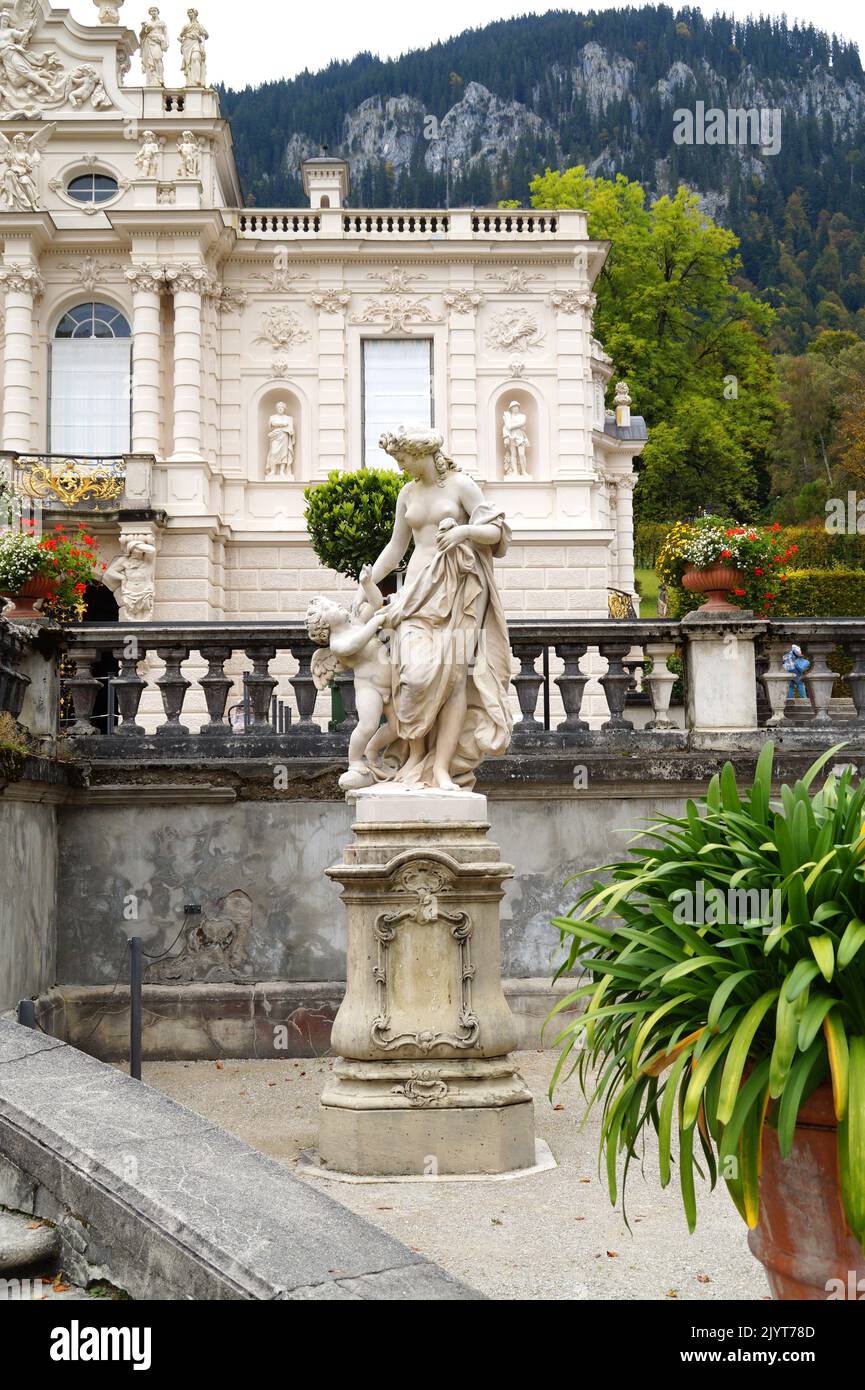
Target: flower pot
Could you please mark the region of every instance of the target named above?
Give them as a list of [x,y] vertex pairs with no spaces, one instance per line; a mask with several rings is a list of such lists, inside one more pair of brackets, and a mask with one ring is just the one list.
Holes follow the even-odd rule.
[[838,1178],[837,1131],[831,1085],[822,1084],[800,1108],[791,1154],[785,1161],[780,1155],[776,1130],[764,1126],[759,1223],[748,1235],[749,1248],[764,1267],[774,1299],[790,1301],[817,1301],[829,1298],[855,1298],[858,1281],[862,1280],[860,1295],[865,1297],[865,1254],[849,1228],[843,1208]]
[[14,607],[5,610],[4,615],[6,619],[15,621],[24,619],[37,620],[41,615],[35,605],[37,601],[53,597],[56,591],[56,585],[52,580],[35,576],[28,580],[17,593],[11,594],[4,592],[2,597],[11,599]]
[[706,593],[708,599],[702,606],[701,611],[734,612],[738,614],[741,610],[726,600],[725,595],[733,589],[743,587],[743,574],[736,569],[719,562],[711,566],[699,568],[690,563],[686,567],[682,579],[682,585],[692,593]]

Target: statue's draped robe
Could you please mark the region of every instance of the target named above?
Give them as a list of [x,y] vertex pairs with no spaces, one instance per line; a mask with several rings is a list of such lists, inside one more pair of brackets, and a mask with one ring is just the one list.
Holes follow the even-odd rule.
[[512,725],[508,696],[511,667],[511,651],[503,609],[494,579],[492,560],[505,554],[511,536],[502,511],[483,501],[474,510],[468,522],[472,526],[495,524],[500,530],[500,541],[490,548],[466,540],[435,556],[429,565],[410,579],[389,605],[395,629],[391,641],[393,707],[401,740],[427,739],[427,752],[421,764],[408,773],[377,773],[394,781],[431,786],[437,724],[442,708],[463,678],[467,675],[467,713],[450,769],[454,781],[467,789],[474,785],[474,771],[485,757],[501,756],[509,747]]

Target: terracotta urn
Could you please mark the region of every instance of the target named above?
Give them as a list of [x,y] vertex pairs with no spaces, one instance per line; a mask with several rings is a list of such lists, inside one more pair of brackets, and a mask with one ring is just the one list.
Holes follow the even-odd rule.
[[691,592],[707,594],[707,600],[702,606],[701,611],[736,612],[741,611],[724,596],[734,589],[743,587],[743,575],[739,570],[719,562],[711,566],[700,568],[690,564],[686,566],[682,581],[683,586]]
[[39,619],[41,615],[35,605],[37,601],[53,597],[56,591],[56,585],[51,579],[34,576],[15,594],[3,593],[3,597],[11,600],[13,607],[5,610],[3,616],[8,620],[14,621]]
[[792,1149],[787,1160],[781,1157],[775,1128],[764,1126],[760,1196],[759,1224],[748,1234],[749,1249],[764,1266],[773,1298],[788,1301],[865,1299],[865,1253],[849,1228],[843,1207],[838,1176],[838,1134],[830,1083],[820,1086],[799,1110]]

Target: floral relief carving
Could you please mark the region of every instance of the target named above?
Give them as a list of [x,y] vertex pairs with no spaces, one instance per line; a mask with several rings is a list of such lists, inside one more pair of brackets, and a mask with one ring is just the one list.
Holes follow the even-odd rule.
[[77,261],[60,263],[59,268],[71,271],[80,285],[87,290],[93,290],[110,275],[119,275],[125,270],[119,263],[106,261],[96,256],[89,255],[81,258]]
[[513,267],[497,272],[488,272],[485,278],[491,281],[499,282],[503,293],[528,293],[528,286],[533,282],[543,282],[547,279],[545,275],[534,273],[525,268],[517,267]]
[[262,316],[262,337],[270,342],[275,348],[285,350],[310,339],[310,332],[294,312],[283,306],[270,306]]
[[412,290],[414,281],[428,279],[427,275],[423,272],[413,271],[401,268],[394,268],[386,272],[369,272],[367,278],[382,282],[382,293],[387,292],[397,294],[401,294]]
[[40,297],[44,292],[44,283],[38,270],[29,266],[13,266],[0,268],[0,285],[8,292],[29,294],[35,298]]
[[316,308],[323,312],[334,314],[341,312],[349,305],[352,296],[347,292],[341,292],[333,289],[329,289],[312,295],[310,301],[311,306]]
[[502,310],[491,320],[485,340],[488,347],[505,351],[524,353],[536,349],[543,343],[545,336],[532,313],[524,307],[516,306]]
[[564,313],[573,314],[577,313],[579,309],[584,308],[593,311],[596,304],[596,297],[594,293],[583,291],[573,288],[569,288],[559,291],[555,291],[549,296],[552,307]]
[[[440,898],[453,891],[453,876],[443,866],[431,861],[418,860],[403,866],[394,877],[392,892],[416,899],[405,907],[379,913],[373,925],[373,935],[377,944],[377,960],[372,972],[377,988],[377,1013],[369,1029],[373,1043],[386,1052],[410,1044],[426,1054],[439,1045],[461,1050],[473,1047],[478,1041],[480,1025],[472,1006],[472,983],[475,973],[471,958],[472,920],[466,912],[449,910],[440,904]],[[457,1028],[451,1032],[432,1029],[397,1033],[392,1033],[389,994],[389,948],[399,928],[406,923],[432,928],[441,923],[446,924],[459,952],[461,993],[458,1009]]]
[[441,1077],[438,1068],[413,1068],[410,1076],[401,1084],[391,1088],[391,1094],[402,1096],[418,1107],[435,1105],[449,1094],[449,1086]]
[[291,267],[288,248],[284,246],[278,246],[273,255],[272,269],[268,272],[255,272],[252,278],[265,281],[274,293],[287,293],[293,290],[297,280],[309,279],[308,273],[297,270]]
[[385,333],[408,332],[415,323],[423,324],[441,322],[441,316],[435,315],[424,298],[412,298],[406,294],[384,295],[381,299],[369,299],[363,311],[352,318],[353,323],[383,324]]

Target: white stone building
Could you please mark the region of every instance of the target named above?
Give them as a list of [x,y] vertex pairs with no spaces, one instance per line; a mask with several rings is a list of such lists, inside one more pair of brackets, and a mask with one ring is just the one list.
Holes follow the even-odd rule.
[[[435,425],[451,454],[508,513],[515,542],[501,574],[511,616],[606,616],[609,589],[633,591],[632,466],[646,433],[620,389],[615,417],[604,408],[604,392],[614,366],[592,334],[593,286],[609,247],[588,238],[584,212],[358,210],[348,207],[348,166],[325,155],[303,165],[308,208],[244,209],[229,129],[212,89],[159,85],[160,35],[148,47],[145,87],[124,85],[138,38],[118,21],[122,0],[97,0],[97,22],[87,27],[41,0],[20,0],[0,13],[0,284],[5,296],[2,343],[2,451],[21,477],[41,463],[50,477],[64,461],[113,460],[126,479],[122,497],[93,521],[104,555],[113,561],[134,533],[155,547],[155,587],[117,596],[134,616],[168,620],[298,618],[312,590],[337,582],[321,573],[305,535],[303,490],[335,469],[391,465],[376,445],[380,430],[402,423]],[[513,401],[527,437],[526,478],[508,470],[502,417]],[[200,42],[187,76],[202,82]],[[288,414],[294,434],[272,418]]]

